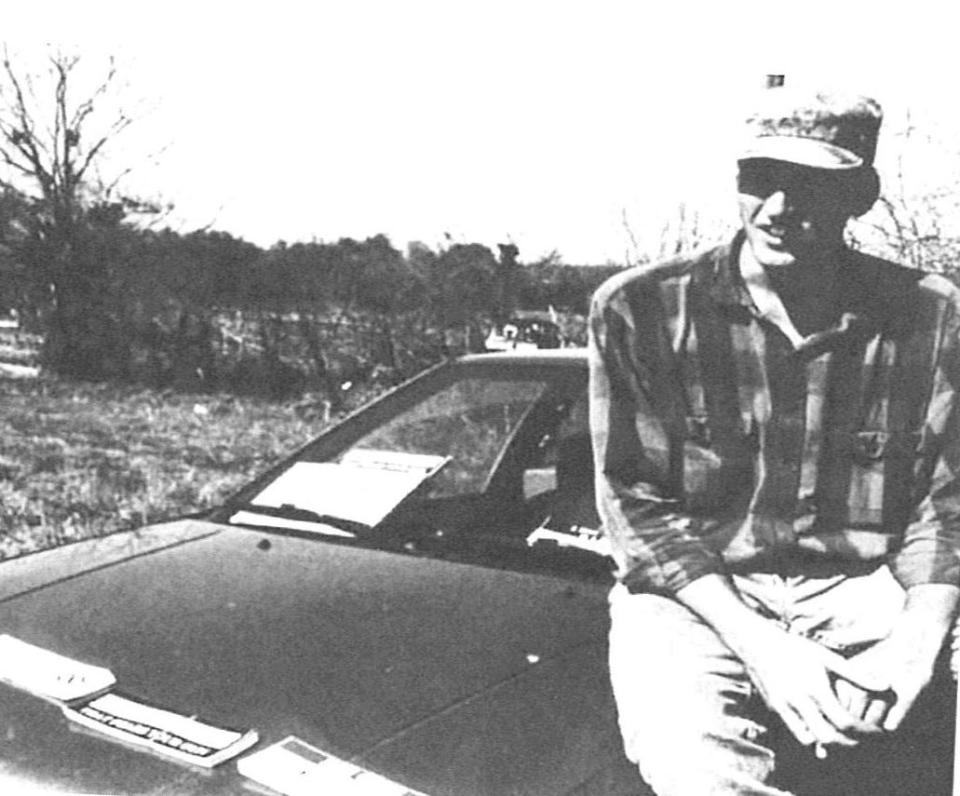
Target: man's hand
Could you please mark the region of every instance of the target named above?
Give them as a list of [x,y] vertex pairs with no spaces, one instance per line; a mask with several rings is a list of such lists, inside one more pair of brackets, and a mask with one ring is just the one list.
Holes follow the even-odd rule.
[[852,682],[840,679],[835,684],[837,697],[846,710],[877,730],[893,731],[899,726],[920,693],[930,683],[937,652],[932,653],[918,645],[907,646],[893,634],[867,650],[850,659],[850,663],[862,671],[871,673],[878,679],[889,682],[894,698],[863,690]]
[[958,591],[956,587],[944,584],[921,584],[908,590],[903,611],[894,623],[890,634],[875,645],[849,660],[859,671],[871,673],[876,679],[888,681],[895,695],[895,701],[881,699],[878,695],[865,692],[850,682],[838,681],[835,686],[838,698],[847,710],[877,729],[893,731],[898,728],[922,691],[931,681],[936,661],[952,623],[957,601]]
[[888,683],[870,667],[860,666],[808,639],[788,633],[768,622],[766,627],[741,641],[738,652],[745,664],[752,679],[769,707],[776,712],[801,744],[854,746],[863,735],[880,731],[876,725],[865,720],[852,709],[853,701],[843,703],[836,685],[844,684],[844,692],[860,695],[875,694],[887,689]]
[[851,682],[862,691],[884,691],[890,684],[877,675],[808,639],[788,633],[746,606],[729,582],[720,575],[707,575],[689,584],[677,593],[677,597],[713,627],[727,646],[743,661],[753,681],[772,710],[778,713],[800,743],[854,745],[861,735],[876,731],[876,727],[853,714],[839,701],[833,685],[839,679]]
[[[677,592],[677,597],[712,626],[731,650],[742,660],[768,705],[777,712],[801,744],[854,745],[862,735],[896,729],[932,675],[933,665],[954,619],[960,591],[956,586],[944,584],[919,584],[908,589],[904,606],[887,638],[850,661],[810,640],[790,634],[753,612],[741,601],[733,586],[721,575],[704,575]],[[880,695],[892,688],[897,697],[892,707]]]

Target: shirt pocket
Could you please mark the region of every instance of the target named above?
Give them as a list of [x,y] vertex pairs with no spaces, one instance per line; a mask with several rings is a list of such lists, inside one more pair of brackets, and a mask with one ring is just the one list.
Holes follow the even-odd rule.
[[754,432],[743,424],[717,421],[701,414],[686,417],[686,431],[683,460],[684,464],[683,485],[685,510],[691,513],[713,513],[745,507],[749,502],[754,483],[754,465],[757,446]]
[[862,429],[857,431],[836,433],[842,461],[848,474],[848,479],[841,478],[826,484],[826,489],[835,488],[846,483],[845,510],[847,525],[855,527],[875,527],[900,523],[899,519],[908,515],[911,508],[912,486],[919,445],[920,435],[914,432],[871,429]]

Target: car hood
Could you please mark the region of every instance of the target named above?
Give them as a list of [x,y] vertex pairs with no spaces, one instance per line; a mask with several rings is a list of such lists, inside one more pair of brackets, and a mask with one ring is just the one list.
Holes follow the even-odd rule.
[[[604,665],[605,601],[601,586],[193,521],[154,527],[123,543],[104,539],[12,563],[0,612],[0,631],[80,660],[109,667],[124,692],[221,725],[259,730],[262,746],[291,735],[428,793],[560,792],[582,780],[590,761],[611,745],[612,712]],[[0,685],[0,738],[6,738],[0,775],[83,792],[236,792],[243,783],[231,762],[212,772],[198,772],[75,730],[52,704]]]

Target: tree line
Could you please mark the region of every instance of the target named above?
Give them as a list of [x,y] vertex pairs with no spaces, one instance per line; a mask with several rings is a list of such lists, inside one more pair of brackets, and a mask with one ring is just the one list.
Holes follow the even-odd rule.
[[5,245],[0,252],[0,307],[16,310],[24,328],[44,336],[42,364],[50,370],[73,377],[143,382],[159,387],[267,392],[279,397],[311,389],[329,392],[336,404],[339,384],[377,377],[394,383],[447,356],[481,349],[486,330],[521,308],[552,309],[566,321],[571,343],[584,342],[576,318],[585,314],[590,294],[616,267],[565,265],[555,254],[524,264],[513,244],[501,244],[496,253],[480,243],[454,243],[435,250],[422,243],[412,243],[401,253],[385,235],[331,242],[281,243],[265,249],[224,232],[155,230],[136,224],[136,212],[121,201],[89,203],[73,210],[69,247],[56,274],[48,266],[52,244],[37,234],[36,206],[7,190],[1,196],[7,208]]

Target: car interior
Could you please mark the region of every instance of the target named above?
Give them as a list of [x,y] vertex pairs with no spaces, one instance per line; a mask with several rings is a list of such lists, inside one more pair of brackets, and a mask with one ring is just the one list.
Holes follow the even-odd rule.
[[408,550],[436,553],[440,549],[481,554],[486,559],[501,559],[512,565],[525,562],[540,565],[550,563],[594,573],[598,567],[607,572],[608,564],[598,552],[600,522],[594,499],[594,470],[587,416],[586,392],[576,396],[552,396],[536,404],[511,433],[480,491],[451,495],[430,494],[429,489],[403,502],[385,524],[385,530],[396,529]]

